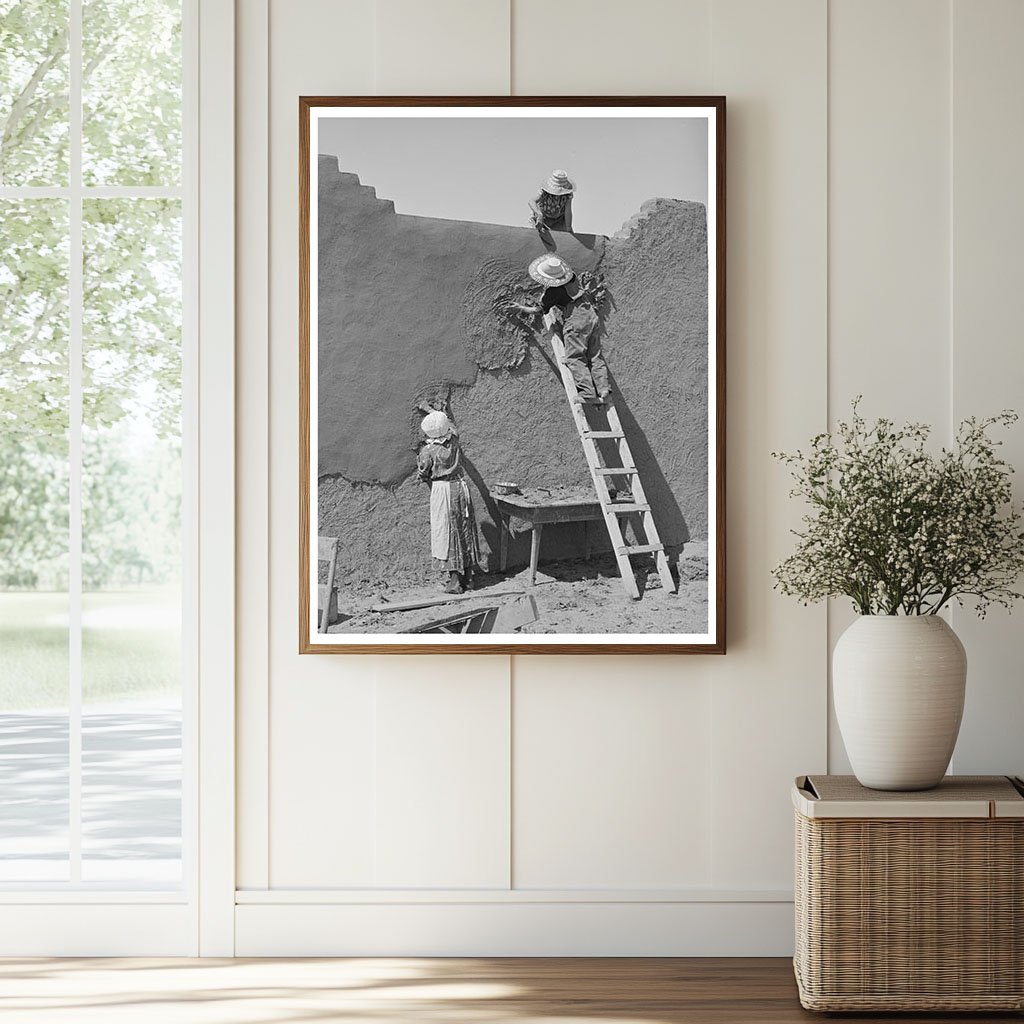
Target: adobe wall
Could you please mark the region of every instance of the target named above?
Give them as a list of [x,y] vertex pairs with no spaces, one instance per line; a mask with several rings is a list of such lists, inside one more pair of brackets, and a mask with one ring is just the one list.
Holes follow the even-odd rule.
[[[319,163],[319,533],[341,537],[340,583],[414,576],[429,569],[428,489],[415,478],[415,457],[420,438],[417,401],[450,395],[469,470],[484,551],[497,551],[497,529],[486,491],[498,479],[540,487],[590,486],[587,469],[559,378],[548,353],[493,311],[494,296],[528,283],[524,268],[545,249],[534,229],[399,215],[353,174],[339,172],[336,157],[321,155]],[[707,536],[707,243],[704,205],[660,198],[649,201],[616,237],[555,233],[556,251],[577,270],[601,269],[611,296],[602,327],[602,346],[612,373],[617,405],[662,536],[670,549]],[[545,532],[544,557],[582,555],[582,529],[565,525]],[[512,550],[514,561],[524,560],[525,539]]]

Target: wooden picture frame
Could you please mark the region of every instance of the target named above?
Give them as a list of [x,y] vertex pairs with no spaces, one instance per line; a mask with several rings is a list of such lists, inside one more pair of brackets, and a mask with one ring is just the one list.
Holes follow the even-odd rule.
[[[299,652],[302,654],[452,654],[452,653],[529,654],[725,654],[725,390],[726,318],[725,97],[299,97]],[[405,218],[411,224],[429,219],[417,213],[407,216],[403,211],[395,212],[388,196],[377,197],[371,182],[364,183],[357,178],[358,169],[339,164],[335,173],[332,165],[323,165],[320,153],[321,126],[329,123],[332,129],[356,124],[356,117],[364,122],[370,117],[382,125],[384,117],[406,119],[403,123],[413,125],[418,117],[437,118],[430,123],[432,128],[447,124],[452,117],[509,126],[532,117],[564,117],[568,125],[572,118],[607,117],[607,124],[619,123],[616,119],[655,117],[676,120],[692,129],[699,119],[706,125],[706,330],[707,330],[706,428],[706,555],[703,556],[707,573],[706,628],[701,633],[658,633],[655,637],[643,633],[612,632],[597,636],[578,632],[539,635],[534,633],[458,633],[447,631],[453,627],[444,625],[462,611],[460,604],[466,606],[465,622],[457,628],[491,630],[495,616],[484,614],[495,609],[467,607],[472,605],[486,605],[492,595],[497,605],[505,608],[504,599],[514,595],[528,617],[531,606],[536,613],[536,595],[545,596],[524,577],[521,586],[524,594],[508,589],[507,585],[473,593],[433,609],[441,619],[430,626],[442,630],[428,634],[410,632],[321,632],[322,629],[330,629],[336,603],[336,572],[343,574],[353,555],[359,559],[375,539],[369,531],[357,536],[339,527],[337,522],[326,522],[321,510],[321,479],[332,487],[349,487],[352,493],[362,496],[378,485],[375,478],[369,482],[338,472],[333,462],[326,473],[319,420],[320,393],[324,388],[325,365],[320,358],[320,319],[314,324],[310,317],[317,317],[320,306],[321,277],[327,276],[320,268],[325,259],[322,248],[318,248],[320,217],[313,216],[318,211],[322,186],[317,169],[327,166],[359,202],[376,204],[370,210],[352,214],[351,224],[358,224],[358,232],[365,232],[364,222],[375,217]],[[624,425],[604,432],[603,438],[584,440],[584,434],[602,434],[592,426],[592,411],[571,401],[573,376],[554,340],[562,337],[556,327],[550,339],[551,350],[534,355],[538,360],[545,358],[555,379],[561,372],[561,387],[564,387],[563,410],[567,405],[575,421],[578,440],[575,452],[565,453],[566,460],[577,458],[581,443],[595,488],[601,486],[600,469],[594,467],[608,461],[601,455],[594,455],[600,445],[610,444],[629,454],[630,432],[643,439],[643,445],[648,445],[644,432],[634,420],[631,431]],[[623,493],[634,505],[620,504],[621,509],[636,508],[635,516],[641,527],[654,523],[656,536],[655,501],[646,497],[640,484],[633,485],[632,479],[642,480],[641,456],[634,457],[610,467],[633,468],[628,493],[607,486],[611,478],[618,484],[626,474],[604,475],[604,498],[599,490],[595,502],[599,515],[595,517],[606,522],[608,533],[615,545],[612,522],[630,521],[630,514],[616,510],[613,517],[608,510]],[[492,488],[498,486],[497,480],[486,484],[487,494],[478,486],[478,495],[487,502],[487,510],[504,510],[497,528],[501,532],[501,564],[505,565],[512,522],[528,521],[532,517],[563,514],[564,502],[552,513],[551,506],[536,505],[536,497],[523,497],[523,519],[515,518],[516,508],[506,508]],[[619,564],[624,556],[628,565],[635,547],[640,555],[652,557],[664,582],[670,544],[644,545],[625,541],[619,551],[603,555],[606,562],[613,556]],[[611,245],[614,235],[574,235],[574,229],[563,233],[556,227],[548,232],[552,244],[538,245],[537,252],[542,256],[548,251],[559,256],[559,243],[565,248],[562,238],[583,239],[583,247],[596,245],[587,240],[597,238],[605,245]],[[487,370],[490,376],[511,380],[516,376],[519,364],[505,363],[496,371]],[[645,214],[643,209],[626,224],[624,238],[629,239],[638,222],[641,226],[645,216],[661,215],[657,204],[653,208],[654,214]],[[357,401],[371,401],[361,392],[361,381],[347,381],[347,390],[334,393],[354,395]],[[380,483],[381,505],[405,484]],[[535,571],[541,532],[534,528],[532,533],[532,568]],[[427,501],[426,491],[423,495],[423,526],[417,520],[416,528],[429,538],[429,524],[426,515]],[[651,601],[656,596],[669,603],[676,598],[667,593],[648,590],[641,600]],[[625,400],[616,392],[604,409],[611,423],[611,410]],[[356,247],[345,244],[339,249],[342,259],[356,259]],[[369,610],[353,612],[351,623],[382,614]],[[323,553],[325,560],[329,560],[329,584],[320,581],[325,574],[318,557]],[[409,602],[391,601],[373,607],[404,609]],[[444,383],[436,385],[454,396],[456,388],[471,385]],[[331,227],[331,236],[338,250],[338,239],[345,239],[343,229]],[[654,201],[680,204],[688,209],[698,204],[674,198]],[[438,248],[437,263],[451,262],[448,251]],[[487,564],[491,568],[496,557],[492,537]],[[582,531],[586,535],[586,553],[589,555],[592,532],[586,527]],[[496,224],[488,222],[479,224],[467,217],[466,224],[490,228]],[[645,393],[642,380],[637,382],[634,393],[642,397]],[[442,229],[462,221],[442,219]],[[595,519],[594,508],[576,510]],[[641,542],[645,536],[636,525],[632,530]],[[403,255],[397,250],[388,257],[393,263]],[[620,581],[628,592],[630,583],[624,574]],[[598,579],[603,585],[612,577],[598,574]],[[345,290],[342,287],[324,293],[333,296]],[[540,239],[544,238],[543,223],[536,230]],[[400,452],[394,439],[388,451]],[[410,452],[415,434],[409,427]],[[345,436],[345,428],[332,426],[343,437]],[[594,605],[607,613],[608,604]],[[316,374],[317,392],[313,391],[313,375]],[[472,191],[472,181],[465,183],[467,191]],[[689,535],[681,548],[693,542]],[[346,623],[335,624],[335,628],[345,629]],[[350,228],[350,237],[355,237],[356,227]],[[577,410],[587,423],[578,421]],[[365,252],[365,236],[359,238]],[[323,214],[325,224],[334,224]],[[339,272],[338,280],[349,279]],[[475,624],[468,612],[476,614]],[[639,489],[640,497],[634,495],[634,488]],[[522,546],[514,537],[513,546]],[[679,579],[677,571],[672,575],[673,580]],[[402,611],[403,621],[410,615]],[[358,430],[365,425],[357,420]],[[388,446],[384,440],[381,444],[383,450]],[[441,566],[449,566],[450,562],[440,562]],[[494,636],[494,640],[485,640],[485,636]],[[644,274],[642,267],[634,273]],[[565,218],[571,229],[571,218]],[[506,522],[503,515],[512,514]],[[629,614],[623,605],[623,616]],[[618,423],[618,412],[615,413],[615,422]],[[621,531],[620,541],[627,531]]]

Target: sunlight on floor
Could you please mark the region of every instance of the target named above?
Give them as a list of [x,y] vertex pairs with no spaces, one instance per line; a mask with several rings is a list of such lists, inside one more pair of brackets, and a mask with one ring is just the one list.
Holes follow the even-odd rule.
[[[549,982],[528,967],[524,972],[535,984],[510,984],[512,973],[485,961],[403,959],[214,960],[133,959],[0,959],[0,1018],[6,1024],[298,1024],[305,1022],[456,1022],[463,1024],[659,1024],[672,1018],[592,1013],[594,1004],[575,1014],[572,999],[556,1001]],[[576,996],[590,1002],[583,990]]]

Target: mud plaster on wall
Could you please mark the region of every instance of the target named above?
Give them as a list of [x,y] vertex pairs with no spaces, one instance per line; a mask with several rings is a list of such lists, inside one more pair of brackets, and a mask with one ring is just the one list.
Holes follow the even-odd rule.
[[[351,174],[338,172],[336,158],[321,156],[319,183],[319,532],[340,537],[343,578],[371,580],[429,570],[427,488],[414,479],[415,453],[419,441],[417,400],[450,394],[463,443],[485,553],[498,550],[498,532],[486,491],[498,479],[544,486],[589,486],[589,475],[551,354],[493,312],[493,291],[526,283],[525,266],[545,248],[534,229],[403,216]],[[554,246],[577,270],[602,269],[612,299],[601,332],[622,418],[662,535],[670,548],[707,535],[707,246],[705,209],[702,204],[660,199],[646,203],[618,238],[555,233]],[[545,532],[545,557],[582,555],[582,528],[570,525]],[[514,562],[523,559],[525,540],[512,551]]]

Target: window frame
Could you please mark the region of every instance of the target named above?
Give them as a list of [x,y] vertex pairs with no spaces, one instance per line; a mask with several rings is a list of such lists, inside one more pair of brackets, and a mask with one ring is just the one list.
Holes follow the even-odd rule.
[[[0,883],[0,919],[11,926],[0,930],[0,955],[232,955],[233,947],[234,877],[234,394],[234,13],[232,0],[182,0],[182,175],[177,187],[85,185],[82,179],[82,0],[69,0],[69,177],[65,186],[1,186],[0,199],[66,199],[69,219],[70,565],[69,689],[71,881]],[[174,889],[139,888],[138,884],[81,882],[82,567],[81,504],[83,307],[83,203],[96,198],[174,198],[182,203],[182,879]]]

